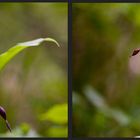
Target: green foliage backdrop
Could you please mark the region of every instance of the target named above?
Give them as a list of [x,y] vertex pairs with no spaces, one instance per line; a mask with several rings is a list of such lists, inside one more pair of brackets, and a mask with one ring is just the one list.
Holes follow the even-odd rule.
[[105,136],[109,137],[116,136],[128,137],[129,136],[133,137],[140,134],[140,75],[134,75],[129,68],[129,62],[130,56],[134,48],[139,47],[140,43],[140,4],[123,3],[117,4],[109,3],[111,4],[103,3],[96,3],[88,4],[82,3],[80,4],[73,4],[73,50],[73,54],[72,58],[73,64],[73,134],[75,137],[82,136],[98,136],[102,137]]
[[40,47],[32,47],[22,52],[12,59],[5,68],[1,71],[0,76],[0,106],[3,106],[6,110],[8,119],[12,129],[12,133],[7,132],[4,122],[1,118],[0,121],[0,136],[11,136],[15,137],[18,136],[33,137],[37,136],[54,137],[67,137],[67,88],[68,84],[67,80],[67,4],[65,3],[1,3],[0,5],[1,9],[0,14],[1,19],[0,22],[0,54],[6,51],[11,47],[15,45],[19,42],[23,42],[33,40],[39,38],[44,38],[49,37],[53,38],[59,42],[61,48],[57,48],[53,43],[44,43],[40,45]]

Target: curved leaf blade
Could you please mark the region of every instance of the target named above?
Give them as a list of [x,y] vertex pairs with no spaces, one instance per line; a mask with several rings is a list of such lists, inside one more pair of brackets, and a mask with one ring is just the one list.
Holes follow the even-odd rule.
[[19,43],[11,48],[7,51],[1,54],[0,57],[0,71],[14,56],[23,50],[29,47],[35,46],[39,46],[42,42],[47,41],[47,42],[51,42],[55,43],[59,48],[60,46],[57,41],[51,38],[40,38],[38,39],[26,42],[20,43]]

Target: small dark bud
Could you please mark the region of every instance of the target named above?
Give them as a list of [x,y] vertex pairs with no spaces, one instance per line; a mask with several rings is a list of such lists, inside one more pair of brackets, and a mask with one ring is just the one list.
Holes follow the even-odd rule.
[[131,56],[134,56],[139,53],[140,49],[135,49],[132,54]]
[[1,117],[5,120],[6,125],[10,132],[11,132],[11,128],[9,123],[8,122],[6,118],[6,112],[3,107],[0,106],[0,113]]
[[6,119],[6,113],[3,107],[0,106],[0,114],[5,121]]

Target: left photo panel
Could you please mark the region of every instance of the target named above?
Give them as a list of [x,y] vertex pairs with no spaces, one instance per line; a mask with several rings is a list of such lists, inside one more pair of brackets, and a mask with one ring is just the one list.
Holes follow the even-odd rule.
[[0,3],[1,10],[0,11],[0,16],[2,20],[0,20],[0,137],[68,137],[68,26],[68,3],[46,3],[48,2],[40,3],[15,3]]

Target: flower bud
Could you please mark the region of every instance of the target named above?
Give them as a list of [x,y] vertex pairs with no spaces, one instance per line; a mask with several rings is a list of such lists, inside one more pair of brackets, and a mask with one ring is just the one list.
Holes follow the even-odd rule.
[[10,132],[11,132],[11,128],[9,123],[8,122],[6,118],[6,112],[3,107],[0,106],[0,113],[1,117],[5,120],[6,125]]
[[5,121],[6,119],[6,113],[3,107],[0,106],[0,114]]
[[133,56],[139,53],[140,49],[135,49],[132,54],[132,56]]

